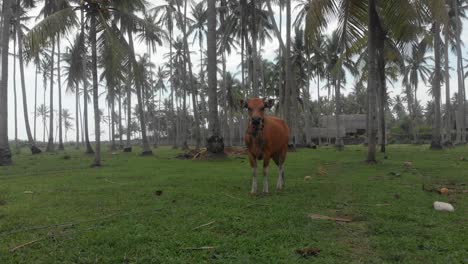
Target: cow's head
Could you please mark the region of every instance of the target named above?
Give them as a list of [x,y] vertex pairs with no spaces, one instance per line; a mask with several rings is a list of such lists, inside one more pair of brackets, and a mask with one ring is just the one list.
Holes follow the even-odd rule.
[[274,101],[273,99],[265,100],[267,99],[253,98],[251,99],[246,100],[248,101],[241,100],[241,104],[243,107],[248,109],[249,119],[249,121],[254,129],[262,128],[264,119],[265,113],[265,109],[270,108],[274,105]]

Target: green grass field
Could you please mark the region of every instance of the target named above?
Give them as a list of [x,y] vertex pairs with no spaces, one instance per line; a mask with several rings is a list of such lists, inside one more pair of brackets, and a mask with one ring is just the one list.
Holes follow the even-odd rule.
[[[286,189],[280,193],[274,193],[277,171],[273,163],[270,172],[270,196],[250,197],[250,171],[246,157],[231,157],[224,161],[182,160],[174,158],[178,152],[167,148],[156,149],[154,157],[140,157],[135,153],[104,154],[102,168],[90,168],[92,157],[74,151],[34,156],[25,153],[14,157],[14,166],[0,168],[0,263],[307,263],[468,263],[468,146],[436,152],[428,150],[428,146],[389,146],[387,159],[381,157],[378,165],[368,165],[363,162],[367,151],[359,145],[338,153],[331,148],[301,150],[289,154],[286,164]],[[353,219],[348,223],[311,219],[306,217],[312,213]],[[432,204],[435,200],[453,203],[455,213],[434,211]],[[294,250],[311,246],[321,250],[317,256],[303,257]],[[452,192],[444,196],[434,192],[423,190],[423,182],[426,190],[447,186]],[[410,168],[404,166],[404,161],[413,161]],[[259,177],[259,187],[261,191],[263,179]],[[304,176],[312,176],[309,181],[304,181]]]

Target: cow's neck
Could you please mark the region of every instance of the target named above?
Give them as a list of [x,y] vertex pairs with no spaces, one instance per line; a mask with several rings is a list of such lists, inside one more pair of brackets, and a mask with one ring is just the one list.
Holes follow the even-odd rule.
[[251,125],[249,125],[248,130],[248,134],[253,138],[255,143],[261,146],[263,146],[263,123],[262,126],[256,129]]

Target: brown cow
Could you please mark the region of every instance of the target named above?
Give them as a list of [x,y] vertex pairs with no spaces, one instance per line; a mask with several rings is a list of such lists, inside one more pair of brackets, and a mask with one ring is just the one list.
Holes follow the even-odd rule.
[[269,116],[265,115],[265,109],[273,106],[275,100],[269,100],[253,98],[246,101],[241,101],[242,106],[248,109],[249,118],[248,125],[245,136],[245,143],[248,149],[249,158],[253,173],[251,194],[256,194],[257,190],[257,160],[263,160],[263,174],[264,178],[263,189],[263,193],[268,193],[268,166],[271,158],[278,166],[279,170],[279,174],[277,182],[277,190],[281,190],[284,185],[284,164],[288,149],[289,133],[289,129],[284,121],[274,116]]

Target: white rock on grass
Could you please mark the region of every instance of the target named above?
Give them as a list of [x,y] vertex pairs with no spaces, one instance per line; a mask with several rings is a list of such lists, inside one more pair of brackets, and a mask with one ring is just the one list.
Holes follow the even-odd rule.
[[443,202],[437,201],[435,201],[433,205],[435,210],[439,211],[443,211],[454,212],[454,208],[451,204]]

